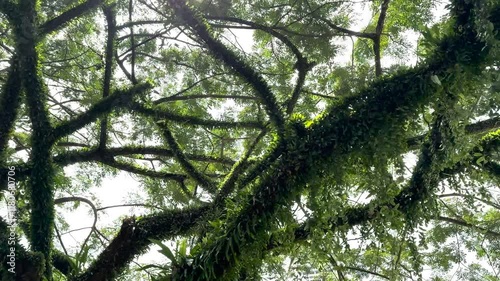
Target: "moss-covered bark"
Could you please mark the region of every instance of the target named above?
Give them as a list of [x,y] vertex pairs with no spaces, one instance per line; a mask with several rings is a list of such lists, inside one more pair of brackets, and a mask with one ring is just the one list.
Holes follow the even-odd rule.
[[[30,242],[33,251],[42,253],[46,261],[51,259],[52,236],[54,216],[53,185],[54,168],[52,162],[52,156],[51,149],[53,144],[52,129],[48,115],[46,100],[48,91],[42,79],[40,65],[39,51],[41,47],[37,42],[37,3],[33,1],[20,1],[18,5],[23,16],[15,22],[16,50],[19,56],[21,78],[26,97],[26,102],[32,126],[32,135],[30,140],[32,147],[30,158],[32,165],[31,174],[28,182],[31,207],[31,225]],[[45,276],[48,280],[52,280],[52,268],[49,262],[45,264]]]
[[184,210],[176,210],[168,211],[139,218],[130,218],[123,221],[120,231],[111,242],[109,246],[102,252],[94,263],[90,266],[86,272],[70,280],[73,281],[94,281],[113,280],[128,264],[134,257],[145,252],[148,248],[151,242],[149,239],[155,239],[159,240],[172,238],[178,235],[185,235],[191,232],[193,228],[207,211],[210,210],[210,205],[196,208]]
[[7,147],[9,136],[13,129],[14,122],[16,118],[21,101],[21,80],[19,70],[19,62],[17,56],[14,56],[11,60],[11,64],[6,82],[3,86],[2,91],[0,94],[0,155],[0,165],[4,166],[5,161],[4,154]]
[[[250,247],[261,249],[265,247],[266,233],[279,206],[285,205],[323,170],[327,170],[329,166],[340,164],[335,162],[344,155],[363,148],[371,142],[380,143],[380,139],[392,135],[400,135],[405,120],[414,117],[417,109],[438,97],[443,92],[430,80],[433,75],[441,76],[448,75],[458,78],[462,72],[474,73],[482,69],[489,50],[488,46],[478,39],[473,22],[473,5],[457,0],[453,7],[456,33],[445,38],[433,59],[427,64],[415,69],[378,81],[368,89],[356,96],[345,100],[329,110],[327,114],[307,128],[295,130],[285,138],[285,142],[288,146],[278,162],[276,171],[265,170],[263,180],[254,189],[254,193],[249,197],[245,206],[234,219],[230,219],[222,233],[217,234],[212,242],[207,243],[190,264],[184,264],[181,268],[174,271],[172,276],[173,280],[220,280],[234,269],[243,252]],[[437,181],[433,160],[435,148],[434,144],[424,147],[423,156],[413,180],[415,189],[398,200],[400,205],[408,209],[427,196],[425,190],[435,185]],[[362,210],[354,214],[356,218],[361,220],[366,213]],[[184,8],[183,14],[190,12]]]

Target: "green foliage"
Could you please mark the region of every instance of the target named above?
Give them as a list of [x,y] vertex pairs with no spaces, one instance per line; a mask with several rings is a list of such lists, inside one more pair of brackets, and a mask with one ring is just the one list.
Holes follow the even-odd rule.
[[[446,8],[446,15],[437,20],[432,12],[439,8],[435,1],[379,0],[373,2],[305,0],[210,1],[206,0],[132,1],[19,1],[0,1],[0,86],[0,180],[6,209],[10,198],[15,198],[18,249],[19,271],[25,280],[300,280],[309,278],[325,280],[363,280],[369,278],[393,280],[447,280],[454,276],[465,280],[496,280],[500,263],[498,189],[500,181],[500,101],[499,46],[500,8],[496,0],[453,0]],[[109,228],[100,222],[107,198],[95,198],[103,180],[129,173],[140,184],[123,203],[134,206]],[[54,198],[69,196],[85,197],[98,220],[84,241],[64,246],[74,220],[65,221],[61,213],[74,211],[83,200],[55,209]],[[116,10],[117,34],[109,39],[103,8]],[[9,240],[4,212],[0,221],[0,251],[5,258]],[[151,245],[160,246],[158,261],[141,262]],[[108,41],[113,39],[115,54],[105,59]],[[473,254],[478,262],[464,261]],[[119,196],[119,185],[110,197]],[[4,278],[6,262],[0,270]]]

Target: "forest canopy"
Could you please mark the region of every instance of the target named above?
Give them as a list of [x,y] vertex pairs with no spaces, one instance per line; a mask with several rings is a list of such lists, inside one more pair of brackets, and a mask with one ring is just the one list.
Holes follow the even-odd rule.
[[[52,281],[159,280],[500,280],[500,3],[495,0],[452,0],[448,3],[429,0],[375,0],[371,1],[275,0],[230,1],[226,0],[0,0],[0,243],[0,280]],[[105,180],[122,178],[106,196],[127,198],[119,205],[109,206],[97,194]],[[74,229],[73,224],[82,218],[64,216],[85,209],[92,223],[83,229]],[[131,175],[137,187],[132,195],[124,194],[123,175]],[[120,210],[120,217],[112,222],[104,220],[109,210]],[[84,233],[70,243],[72,233]]]

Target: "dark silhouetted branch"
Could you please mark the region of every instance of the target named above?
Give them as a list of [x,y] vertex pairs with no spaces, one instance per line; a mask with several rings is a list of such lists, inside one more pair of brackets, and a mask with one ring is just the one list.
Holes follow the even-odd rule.
[[98,7],[101,3],[105,2],[102,0],[88,0],[72,8],[58,16],[42,24],[39,29],[39,32],[42,36],[62,28],[71,21],[85,14]]

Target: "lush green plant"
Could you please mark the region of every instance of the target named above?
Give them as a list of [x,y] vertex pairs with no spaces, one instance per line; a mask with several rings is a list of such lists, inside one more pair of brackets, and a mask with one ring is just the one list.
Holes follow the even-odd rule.
[[[4,217],[0,219],[1,280],[248,280],[275,279],[362,280],[368,277],[391,280],[450,280],[498,280],[500,273],[500,189],[500,95],[499,52],[500,4],[493,0],[454,0],[446,6],[447,16],[433,20],[434,0],[377,0],[364,4],[348,1],[296,0],[219,1],[191,0],[66,1],[0,0],[0,60],[0,185],[7,206],[15,202],[16,227]],[[92,193],[106,177],[115,177],[120,170],[133,174],[141,184],[143,197],[122,204],[146,208],[146,215],[123,217],[116,229],[98,227],[98,213],[104,210]],[[60,235],[71,224],[60,217],[54,206],[72,202],[74,210],[83,203],[91,208],[94,219],[89,235],[74,249],[66,249]],[[155,263],[140,264],[133,260],[154,245],[165,258]],[[355,13],[362,7],[373,18],[355,32]],[[9,273],[11,244],[15,244],[16,274]],[[417,47],[409,34],[418,34]],[[77,175],[67,174],[71,164]],[[242,46],[237,42],[252,34]],[[411,66],[409,58],[419,60]],[[477,261],[465,261],[472,255]]]

